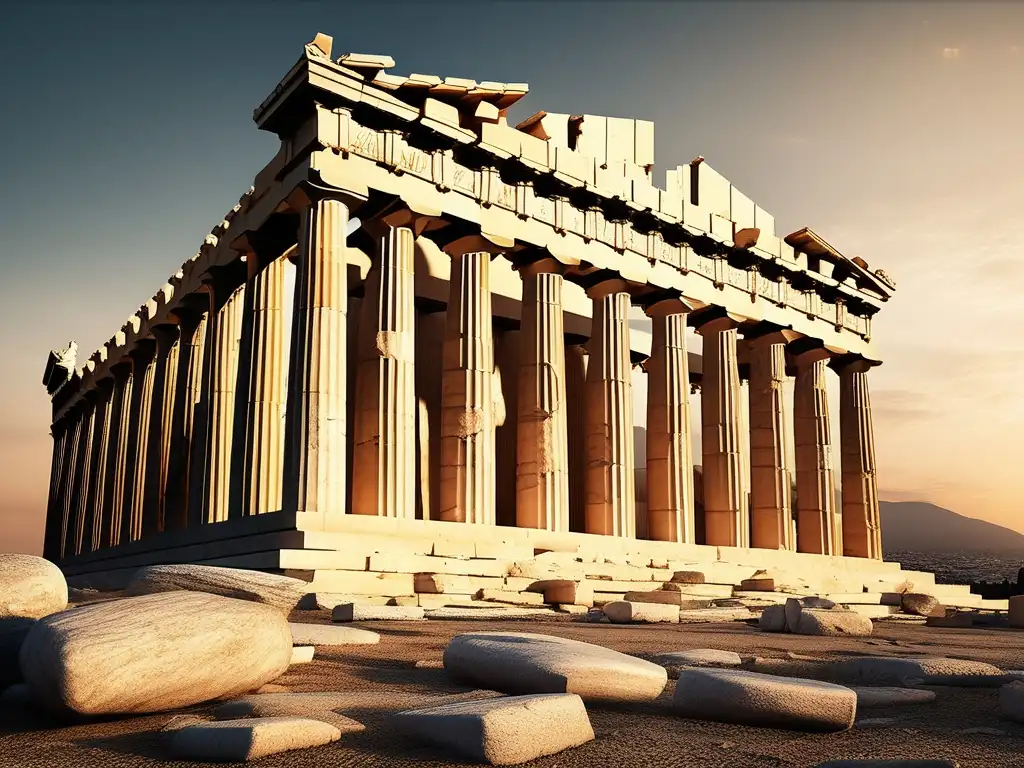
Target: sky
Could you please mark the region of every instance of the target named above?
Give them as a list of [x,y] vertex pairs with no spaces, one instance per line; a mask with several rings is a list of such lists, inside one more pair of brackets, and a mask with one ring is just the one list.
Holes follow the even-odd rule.
[[27,4],[6,9],[0,31],[0,158],[4,174],[0,211],[0,360],[0,551],[39,551],[51,452],[49,400],[40,382],[47,352],[74,339],[86,355],[103,343],[194,252],[276,151],[276,137],[257,130],[250,116],[318,31],[334,36],[334,52],[387,53],[397,61],[393,71],[531,84],[529,94],[510,115],[513,123],[537,111],[643,118],[656,122],[655,183],[664,187],[664,171],[700,155],[776,218],[778,235],[809,225],[846,255],[858,255],[895,278],[898,292],[872,323],[884,365],[871,373],[881,495],[886,500],[925,500],[1024,532],[1024,295],[1024,254],[1017,239],[1024,211],[1024,3],[924,2],[541,2],[388,3],[354,3]]

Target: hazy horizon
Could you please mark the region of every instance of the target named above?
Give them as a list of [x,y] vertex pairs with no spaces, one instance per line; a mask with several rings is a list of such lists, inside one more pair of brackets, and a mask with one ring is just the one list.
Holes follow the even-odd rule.
[[1021,386],[1024,380],[1024,302],[1016,298],[1024,273],[1013,233],[1024,191],[1024,104],[1024,5],[1004,3],[630,3],[257,4],[47,6],[11,8],[0,31],[0,79],[5,87],[8,119],[0,123],[8,198],[0,213],[0,300],[7,311],[0,338],[7,373],[0,384],[0,460],[5,468],[0,505],[0,551],[39,551],[50,464],[49,400],[40,382],[47,351],[75,339],[85,360],[190,256],[277,150],[277,138],[257,130],[250,116],[318,31],[334,36],[334,57],[348,51],[391,54],[395,71],[531,84],[512,116],[518,119],[540,110],[649,119],[655,121],[655,185],[664,187],[665,171],[700,155],[775,218],[779,236],[808,225],[843,252],[886,270],[898,287],[872,325],[884,364],[871,374],[881,496],[886,500],[918,500],[1024,532],[1019,500],[1024,494]]

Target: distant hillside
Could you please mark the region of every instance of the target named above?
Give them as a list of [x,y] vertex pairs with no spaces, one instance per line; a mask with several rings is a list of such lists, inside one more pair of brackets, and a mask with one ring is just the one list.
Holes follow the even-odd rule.
[[984,521],[966,517],[926,502],[884,502],[880,503],[884,551],[905,550],[923,552],[983,551],[1024,553],[1024,535],[1010,529]]

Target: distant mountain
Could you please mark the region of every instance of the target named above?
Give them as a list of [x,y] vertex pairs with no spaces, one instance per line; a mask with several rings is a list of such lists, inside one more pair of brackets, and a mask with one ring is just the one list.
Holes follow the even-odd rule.
[[882,502],[880,506],[884,551],[906,550],[920,552],[948,552],[971,551],[1008,552],[1024,554],[1024,535],[1010,529],[991,523],[967,517],[929,503],[921,502]]

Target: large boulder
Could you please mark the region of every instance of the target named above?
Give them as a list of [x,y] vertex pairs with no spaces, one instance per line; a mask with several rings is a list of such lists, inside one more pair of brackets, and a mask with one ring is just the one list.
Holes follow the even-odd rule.
[[129,598],[80,607],[38,620],[29,632],[20,651],[20,668],[35,697],[49,709],[90,715],[159,712],[250,691],[278,677],[288,668],[292,653],[292,636],[285,618],[271,607],[214,595],[191,592],[174,592]]
[[814,596],[799,598],[788,598],[785,602],[785,622],[786,628],[791,632],[797,632],[801,612],[805,608],[831,609],[836,607],[836,603],[828,599]]
[[786,607],[781,604],[767,606],[763,609],[758,620],[758,626],[761,631],[772,632],[784,632],[787,628],[787,616]]
[[870,619],[854,611],[839,609],[826,609],[802,608],[799,615],[799,620],[796,628],[790,630],[799,634],[821,636],[867,636],[872,634],[873,626]]
[[849,659],[832,663],[829,667],[829,675],[839,679],[875,685],[893,685],[900,686],[926,684],[941,684],[955,686],[980,687],[999,685],[1007,679],[1001,669],[987,663],[939,657],[918,657],[914,658],[869,656]]
[[857,699],[856,692],[842,686],[818,681],[781,677],[737,670],[689,668],[680,670],[673,701],[673,709],[684,717],[745,725],[816,731],[841,731],[851,727],[855,719]]
[[265,718],[206,722],[187,726],[176,731],[171,741],[171,753],[181,759],[208,762],[243,762],[282,752],[324,745],[338,740],[342,734],[334,725],[311,719],[292,717]]
[[0,554],[0,618],[15,617],[40,618],[65,609],[68,604],[68,587],[64,575],[57,566],[44,558],[22,554]]
[[679,623],[679,609],[678,605],[655,603],[637,603],[623,600],[607,602],[602,609],[610,622],[622,624],[629,623]]
[[901,596],[901,609],[904,613],[926,617],[933,615],[940,606],[939,600],[931,595],[920,593],[906,593]]
[[294,609],[309,590],[308,582],[289,577],[250,570],[186,564],[148,566],[137,569],[126,588],[127,595],[140,595],[183,590],[213,594],[270,605],[286,613]]
[[594,733],[581,697],[574,694],[542,694],[522,696],[507,696],[484,700],[455,703],[431,708],[397,713],[394,719],[397,728],[409,735],[454,751],[475,761],[501,765],[519,764],[581,745],[594,739]]
[[22,678],[19,663],[19,655],[22,644],[36,620],[22,617],[0,618],[0,688],[20,682]]
[[657,697],[667,684],[667,673],[661,666],[596,645],[564,638],[532,633],[500,632],[474,632],[455,636],[444,651],[444,668],[453,677],[480,687],[515,694],[550,693],[576,693],[585,700],[648,701]]

